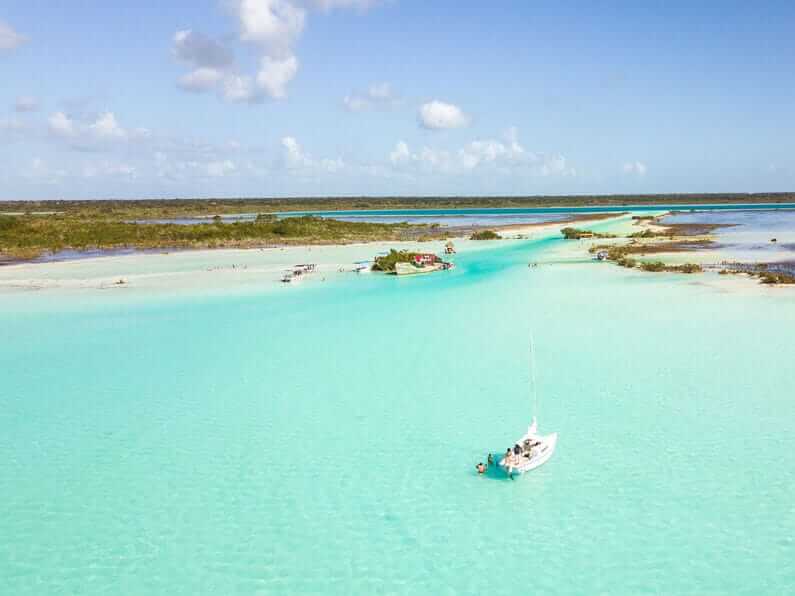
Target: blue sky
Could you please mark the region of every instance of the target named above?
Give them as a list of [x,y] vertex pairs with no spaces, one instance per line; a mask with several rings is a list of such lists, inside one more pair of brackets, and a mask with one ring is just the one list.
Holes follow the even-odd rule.
[[97,0],[4,0],[0,12],[0,199],[343,195],[428,195],[795,191],[795,5],[791,2],[593,2],[349,0],[208,0],[110,3]]

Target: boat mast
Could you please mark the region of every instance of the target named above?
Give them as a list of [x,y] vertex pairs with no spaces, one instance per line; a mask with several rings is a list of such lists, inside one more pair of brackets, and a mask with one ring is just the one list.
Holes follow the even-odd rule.
[[531,388],[531,405],[533,410],[532,414],[535,419],[538,415],[538,398],[536,385],[535,368],[535,361],[533,335],[531,331],[530,338],[530,366]]

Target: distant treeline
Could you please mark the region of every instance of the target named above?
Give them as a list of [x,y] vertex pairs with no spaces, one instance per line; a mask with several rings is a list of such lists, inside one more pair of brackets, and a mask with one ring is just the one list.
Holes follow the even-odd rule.
[[273,216],[262,216],[253,221],[222,223],[218,220],[194,225],[160,224],[137,224],[105,218],[96,218],[59,214],[47,216],[16,216],[0,215],[0,260],[31,259],[45,253],[68,249],[81,250],[92,249],[143,248],[208,248],[231,247],[247,248],[294,244],[340,244],[381,240],[414,240],[421,234],[429,234],[429,227],[405,224],[384,224],[361,222],[348,222],[309,216],[278,219]]
[[61,200],[33,201],[0,201],[0,212],[35,212],[58,211],[76,215],[115,217],[167,217],[240,213],[267,213],[283,211],[326,211],[368,209],[420,209],[487,208],[580,207],[642,205],[660,204],[767,203],[795,202],[795,192],[773,193],[709,193],[633,195],[513,196],[453,197],[438,196],[418,197],[317,197],[184,199],[98,200],[69,201]]

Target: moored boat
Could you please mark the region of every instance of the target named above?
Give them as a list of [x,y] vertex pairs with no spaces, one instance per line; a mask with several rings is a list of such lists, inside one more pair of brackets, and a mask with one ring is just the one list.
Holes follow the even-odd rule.
[[429,273],[441,270],[443,267],[441,263],[432,263],[419,266],[409,263],[399,262],[395,264],[395,274],[399,276],[406,275],[413,275]]
[[[537,421],[534,414],[531,423],[526,432],[505,454],[499,462],[499,466],[512,478],[514,474],[523,474],[540,466],[550,459],[555,450],[558,437],[557,433],[542,435],[538,433]],[[534,412],[538,412],[538,401],[535,383],[535,368],[533,347],[531,339],[530,353],[531,388],[532,406]]]
[[509,475],[526,473],[542,465],[553,455],[556,445],[558,434],[554,433],[543,436],[537,433],[537,425],[534,418],[532,423],[527,432],[516,443],[510,455],[505,455],[499,462],[500,467]]

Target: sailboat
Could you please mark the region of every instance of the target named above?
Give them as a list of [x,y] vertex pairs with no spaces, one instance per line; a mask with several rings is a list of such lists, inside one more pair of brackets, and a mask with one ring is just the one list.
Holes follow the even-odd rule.
[[546,435],[539,434],[536,416],[538,409],[538,402],[535,379],[535,363],[533,343],[531,338],[530,353],[531,387],[531,397],[534,414],[526,433],[516,442],[509,456],[507,452],[499,462],[499,466],[511,477],[515,474],[523,474],[540,466],[550,459],[555,450],[558,436],[556,432]]

